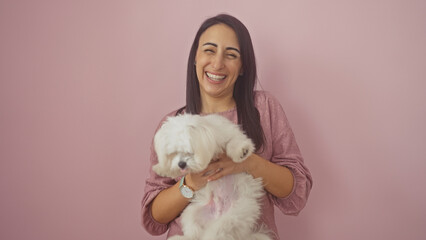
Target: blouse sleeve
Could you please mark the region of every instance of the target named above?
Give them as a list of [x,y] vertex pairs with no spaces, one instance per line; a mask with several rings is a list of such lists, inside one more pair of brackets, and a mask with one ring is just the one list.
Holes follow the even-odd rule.
[[283,109],[279,102],[273,97],[269,95],[268,102],[268,107],[269,111],[272,146],[272,156],[271,161],[279,165],[287,167],[292,172],[294,179],[294,183],[292,191],[289,195],[283,198],[280,198],[270,195],[274,203],[284,214],[291,215],[297,215],[305,207],[312,185],[312,178],[308,169],[305,165],[294,135]]
[[152,217],[151,210],[151,204],[154,199],[161,191],[170,187],[177,183],[173,178],[162,177],[158,175],[152,170],[152,166],[158,163],[157,155],[156,155],[153,144],[151,144],[150,167],[150,176],[146,180],[144,194],[141,205],[142,205],[141,211],[142,219],[142,224],[145,229],[152,235],[160,235],[164,233],[168,230],[169,226],[168,224],[163,224],[158,222]]

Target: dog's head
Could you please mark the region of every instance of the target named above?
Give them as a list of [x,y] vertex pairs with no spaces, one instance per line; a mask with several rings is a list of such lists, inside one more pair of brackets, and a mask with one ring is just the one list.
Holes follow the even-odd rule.
[[154,145],[158,160],[158,164],[154,165],[153,169],[158,175],[175,178],[182,175],[187,172],[199,172],[205,169],[218,151],[218,146],[211,128],[209,128],[209,125],[204,123],[201,116],[186,114],[168,118],[163,124],[157,132],[154,138]]

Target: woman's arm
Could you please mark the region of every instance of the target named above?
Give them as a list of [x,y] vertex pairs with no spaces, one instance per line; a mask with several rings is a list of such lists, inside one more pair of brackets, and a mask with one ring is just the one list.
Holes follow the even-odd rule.
[[251,154],[246,160],[241,163],[236,163],[224,154],[217,162],[211,163],[209,167],[213,169],[219,169],[222,171],[219,171],[208,178],[209,181],[214,181],[226,175],[231,174],[246,172],[250,174],[255,178],[261,177],[263,181],[266,190],[275,196],[280,198],[288,196],[292,191],[294,183],[294,179],[293,175],[289,169],[271,162],[263,158],[256,154]]
[[182,196],[179,189],[179,182],[171,187],[160,192],[157,196],[153,201],[151,207],[151,212],[152,216],[157,222],[165,224],[171,221],[177,217],[189,203],[189,199]]
[[[180,192],[179,185],[179,181],[176,184],[160,192],[157,196],[153,201],[151,207],[151,212],[152,216],[157,222],[165,224],[171,221],[177,217],[190,202],[190,199],[184,198]],[[187,174],[185,178],[185,185],[189,186],[192,190],[197,191],[206,185],[207,181],[210,175],[206,174],[213,168],[209,167],[207,169],[199,173],[195,173]]]
[[291,171],[287,168],[274,163],[267,160],[253,153],[247,160],[248,169],[245,171],[250,174],[255,178],[261,177],[263,180],[264,186],[266,190],[275,196],[281,198],[288,196],[292,192],[294,184],[294,177]]

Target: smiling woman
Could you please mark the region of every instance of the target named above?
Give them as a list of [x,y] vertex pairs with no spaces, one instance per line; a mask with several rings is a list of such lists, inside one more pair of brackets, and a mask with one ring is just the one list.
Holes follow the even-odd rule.
[[[168,237],[182,235],[182,231],[191,231],[186,228],[182,230],[181,213],[191,202],[193,194],[187,194],[183,189],[194,191],[195,197],[198,191],[206,187],[208,182],[217,180],[229,175],[241,173],[246,173],[255,178],[261,178],[266,194],[261,201],[261,213],[256,226],[267,229],[270,233],[270,239],[279,239],[274,216],[274,204],[285,214],[296,215],[304,208],[312,186],[312,179],[309,171],[305,165],[294,136],[281,105],[273,96],[266,92],[253,90],[256,84],[256,67],[253,47],[248,30],[239,20],[229,15],[222,14],[205,21],[198,30],[189,54],[187,74],[186,105],[166,115],[162,120],[159,127],[163,124],[167,117],[182,114],[198,114],[202,115],[215,114],[223,116],[240,126],[247,136],[253,141],[256,151],[241,162],[237,163],[231,160],[225,153],[216,157],[202,172],[190,172],[181,178],[174,179],[160,176],[150,169],[150,178],[146,180],[145,194],[142,201],[142,219],[143,225],[148,232],[154,235],[162,234],[169,230]],[[151,167],[158,163],[157,153],[152,149],[151,156]],[[207,236],[208,240],[213,236]]]
[[233,92],[236,81],[241,72],[242,61],[240,55],[238,39],[234,31],[228,26],[224,24],[217,24],[207,29],[201,36],[199,42],[199,47],[197,51],[195,59],[196,63],[196,71],[199,84],[202,103],[202,107],[201,112],[206,113],[222,112],[231,109],[235,106],[235,102],[233,98]]
[[[196,35],[189,54],[187,70],[187,79],[186,106],[178,110],[178,114],[184,110],[188,113],[197,114],[202,113],[203,101],[199,79],[204,78],[204,72],[198,73],[196,60],[197,54],[207,46],[212,46],[214,49],[204,49],[208,51],[218,51],[219,44],[211,41],[206,37],[210,37],[224,44],[227,38],[226,46],[219,46],[228,50],[227,54],[231,54],[227,57],[232,59],[234,54],[238,58],[241,64],[241,69],[233,87],[233,93],[232,100],[216,97],[214,102],[222,100],[225,104],[223,108],[232,108],[233,99],[238,117],[238,122],[246,133],[254,142],[257,148],[260,148],[263,144],[264,137],[262,128],[259,128],[259,112],[254,103],[254,88],[256,84],[257,76],[257,72],[254,51],[250,35],[246,27],[237,19],[228,15],[222,14],[206,20],[200,27]],[[202,38],[206,38],[206,42],[202,42]],[[219,109],[221,104],[215,104]],[[219,110],[215,112],[223,112]],[[232,49],[237,50],[232,52]]]

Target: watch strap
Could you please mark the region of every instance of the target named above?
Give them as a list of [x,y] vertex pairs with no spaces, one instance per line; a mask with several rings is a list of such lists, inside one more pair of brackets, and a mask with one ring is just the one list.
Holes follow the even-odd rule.
[[180,181],[179,188],[181,188],[184,184],[184,180],[186,175],[182,177]]

